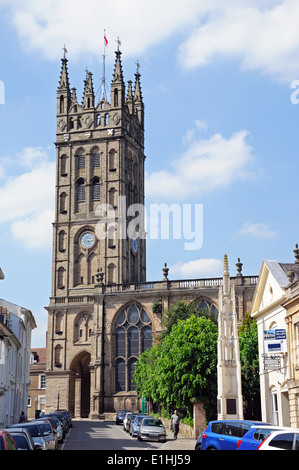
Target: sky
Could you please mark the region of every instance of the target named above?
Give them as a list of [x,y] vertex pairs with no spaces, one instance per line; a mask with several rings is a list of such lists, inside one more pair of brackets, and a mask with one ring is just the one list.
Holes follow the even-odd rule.
[[[241,258],[244,275],[258,275],[263,259],[274,259],[280,262],[294,262],[293,250],[299,241],[298,201],[299,107],[299,2],[295,0],[198,0],[172,1],[116,0],[112,3],[101,0],[42,0],[0,0],[0,266],[5,276],[0,282],[0,298],[31,309],[38,326],[32,333],[32,347],[45,347],[48,312],[43,308],[48,305],[51,291],[52,231],[54,216],[56,114],[56,96],[64,44],[67,48],[68,68],[71,87],[76,87],[78,99],[82,98],[86,67],[92,72],[95,92],[101,87],[104,29],[109,43],[106,49],[106,83],[109,91],[115,61],[116,39],[120,38],[124,79],[134,81],[137,60],[140,66],[142,93],[145,106],[146,204],[149,236],[147,242],[147,281],[162,280],[162,266],[167,262],[170,280],[223,276],[223,255],[228,254],[230,275],[237,275],[235,264]],[[158,223],[155,210],[161,203],[180,212],[180,231],[170,225],[169,237],[150,229]]]

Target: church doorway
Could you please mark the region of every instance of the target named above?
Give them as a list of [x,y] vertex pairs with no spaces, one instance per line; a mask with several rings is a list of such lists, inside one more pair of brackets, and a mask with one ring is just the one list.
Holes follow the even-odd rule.
[[72,373],[70,387],[70,398],[71,408],[73,412],[73,416],[76,417],[85,418],[89,416],[90,410],[90,370],[89,366],[91,357],[89,352],[83,351],[76,356],[73,360],[70,367]]

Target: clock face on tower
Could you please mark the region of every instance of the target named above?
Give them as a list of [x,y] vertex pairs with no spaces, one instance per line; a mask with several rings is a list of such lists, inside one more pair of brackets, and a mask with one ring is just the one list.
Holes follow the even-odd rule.
[[88,231],[83,233],[80,238],[80,244],[82,248],[90,248],[94,246],[96,239],[95,240],[95,235],[91,232]]

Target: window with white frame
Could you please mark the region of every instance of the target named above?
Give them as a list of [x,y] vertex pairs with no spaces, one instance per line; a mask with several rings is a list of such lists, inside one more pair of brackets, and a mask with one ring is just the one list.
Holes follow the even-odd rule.
[[40,386],[39,388],[41,389],[45,389],[46,387],[46,376],[45,374],[41,374],[39,378]]

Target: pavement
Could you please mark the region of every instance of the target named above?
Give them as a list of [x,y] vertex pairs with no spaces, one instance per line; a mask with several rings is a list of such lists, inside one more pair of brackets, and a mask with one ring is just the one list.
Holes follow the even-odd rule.
[[179,433],[177,438],[178,439],[174,440],[172,431],[167,430],[167,441],[161,448],[161,450],[181,450],[188,451],[195,450],[195,448],[196,440],[188,437],[181,433]]

